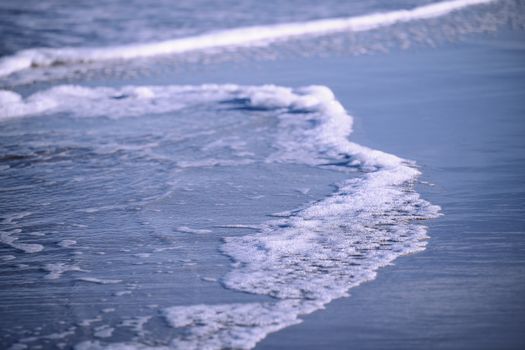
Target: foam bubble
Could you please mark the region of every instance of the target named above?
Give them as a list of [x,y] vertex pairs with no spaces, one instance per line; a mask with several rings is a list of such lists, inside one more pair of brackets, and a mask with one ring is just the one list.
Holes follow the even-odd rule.
[[186,226],[180,226],[176,228],[177,233],[178,232],[184,233],[201,234],[207,234],[212,232],[211,230],[205,229],[198,229],[190,228]]
[[81,271],[85,272],[85,270],[83,270],[79,267],[75,265],[72,265],[64,263],[49,263],[44,266],[44,270],[48,271],[49,273],[43,278],[55,280],[53,279],[59,279],[62,275],[64,273],[70,271]]
[[30,243],[24,243],[18,242],[19,237],[16,237],[17,234],[21,233],[21,229],[16,229],[9,231],[0,231],[0,242],[11,247],[22,251],[26,253],[36,253],[42,251],[44,248],[44,246],[40,244]]
[[17,222],[18,220],[23,218],[32,214],[31,212],[18,212],[3,216],[2,219],[3,219],[2,224],[5,224],[10,225]]
[[73,240],[63,240],[59,242],[58,241],[57,245],[64,248],[67,248],[77,244],[77,241]]
[[106,338],[111,337],[115,329],[107,325],[103,325],[95,328],[94,336],[98,338]]
[[78,281],[82,281],[87,282],[99,284],[116,284],[124,282],[122,280],[112,279],[103,279],[91,277],[83,277],[81,278],[77,278]]
[[[250,349],[267,334],[300,322],[295,315],[280,311],[285,310],[284,304],[260,303],[252,303],[240,304],[202,305],[172,307],[165,310],[165,318],[173,328],[187,328],[191,330],[180,338],[175,339],[171,345],[177,349]],[[283,310],[277,310],[281,306]]]

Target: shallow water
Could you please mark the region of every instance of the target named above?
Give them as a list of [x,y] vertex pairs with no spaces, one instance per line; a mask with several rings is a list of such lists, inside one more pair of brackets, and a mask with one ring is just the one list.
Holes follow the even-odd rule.
[[[49,67],[29,68],[6,78],[3,83],[17,90],[0,94],[2,169],[2,289],[2,346],[69,347],[169,346],[176,348],[251,348],[268,334],[307,319],[304,326],[294,326],[260,343],[260,347],[341,347],[351,341],[361,348],[383,344],[413,344],[416,349],[424,343],[400,341],[391,332],[411,333],[411,325],[383,331],[342,333],[341,325],[366,319],[366,312],[349,320],[339,315],[329,322],[332,312],[304,316],[347,294],[348,289],[375,278],[377,269],[389,264],[398,256],[425,250],[427,233],[420,220],[438,216],[438,208],[419,198],[414,186],[419,174],[414,163],[348,141],[354,120],[358,141],[415,160],[425,175],[441,159],[451,159],[440,178],[452,186],[455,174],[467,171],[483,180],[488,172],[472,170],[484,153],[455,153],[465,134],[491,136],[495,128],[475,123],[479,114],[466,110],[454,132],[445,132],[438,152],[416,120],[426,102],[437,114],[422,120],[441,122],[441,113],[459,111],[440,102],[452,81],[456,88],[453,98],[464,102],[473,96],[494,96],[491,86],[475,83],[480,70],[490,72],[499,80],[506,77],[499,68],[477,67],[447,59],[451,51],[423,49],[437,68],[441,57],[452,66],[430,70],[423,56],[396,53],[353,58],[333,54],[333,58],[243,62],[239,66],[185,62],[181,73],[176,62],[143,60],[140,65],[158,65],[148,74],[116,80],[113,66],[107,81],[104,69],[75,78],[77,66]],[[233,23],[194,20],[207,15],[198,5],[185,18],[178,11],[166,12],[166,19],[199,24],[179,32],[161,31],[145,17],[144,32],[160,35],[114,39],[115,25],[100,25],[101,34],[95,38],[84,35],[84,23],[51,37],[36,35],[30,25],[38,26],[39,14],[7,15],[10,28],[13,20],[29,25],[26,35],[45,45],[73,40],[71,46],[100,46],[177,38],[229,27]],[[488,17],[487,9],[498,9],[490,23],[500,23],[519,2],[506,1],[450,16],[467,24],[450,32],[467,33]],[[272,15],[274,8],[266,7],[256,19],[244,10],[241,16],[247,25],[317,20],[315,6],[295,11],[280,10],[281,17]],[[362,5],[326,7],[329,16],[353,16],[414,6],[401,1],[386,8],[372,2]],[[372,289],[364,300],[370,315],[383,308],[391,321],[399,318],[388,307],[405,304],[381,302],[381,292]],[[469,202],[471,194],[449,202],[442,199],[439,186],[417,188],[447,207]],[[315,46],[316,40],[264,47],[264,60],[272,53]],[[423,35],[427,22],[394,26],[396,35],[405,31]],[[388,28],[373,35],[380,47],[389,46]],[[6,53],[34,46],[14,37]],[[453,56],[475,61],[476,55],[461,45]],[[521,153],[517,138],[497,138],[492,144],[508,142]],[[349,43],[334,45],[337,35],[324,46],[335,52]],[[471,147],[484,149],[483,137],[470,139]],[[242,56],[242,49],[234,48],[220,57]],[[127,26],[130,14],[123,11],[117,23]],[[335,99],[327,87],[300,88],[312,84],[329,85],[336,93]],[[404,120],[398,108],[407,104],[412,107]],[[523,125],[510,117],[509,130],[519,129]],[[424,333],[423,338],[441,344],[434,333]],[[501,68],[513,75],[519,65],[505,65]],[[138,67],[126,61],[122,69],[132,71]],[[355,120],[339,104],[358,113]],[[433,89],[408,88],[415,82]],[[251,85],[199,85],[208,82]],[[307,339],[319,330],[328,336]],[[407,123],[393,126],[381,118]],[[64,78],[85,87],[64,85]],[[441,128],[434,125],[423,129],[437,133]],[[296,88],[262,86],[267,82]],[[456,78],[458,70],[472,78]],[[519,209],[508,219],[515,224]],[[444,27],[438,18],[431,26]],[[517,163],[513,152],[508,165]],[[508,42],[512,51],[518,41]],[[382,323],[371,321],[374,330]],[[33,25],[23,16],[33,16]],[[517,281],[514,274],[505,283]],[[502,296],[505,305],[513,300]],[[519,106],[513,99],[508,106]]]
[[[2,299],[5,318],[5,342],[15,339],[18,344],[54,346],[58,338],[63,346],[98,347],[93,337],[107,341],[179,347],[250,348],[267,334],[299,322],[298,316],[313,312],[334,299],[346,295],[347,289],[375,277],[376,270],[401,255],[424,249],[426,228],[415,221],[437,216],[440,209],[419,198],[412,186],[419,173],[410,162],[347,141],[353,121],[327,88],[316,86],[294,89],[270,86],[205,85],[109,88],[83,88],[76,86],[60,86],[23,98],[13,93],[3,92],[5,122],[1,133],[3,197],[1,241],[5,247],[6,297]],[[225,274],[228,265],[223,253],[232,258],[231,271]],[[62,312],[61,324],[48,324]],[[336,178],[337,184],[330,196],[324,198]],[[239,296],[238,291],[264,297]],[[15,300],[23,300],[22,307],[17,307]],[[23,328],[10,327],[13,321]]]
[[[352,290],[350,298],[333,301],[324,311],[308,316],[303,324],[282,331],[262,341],[257,348],[264,349],[280,348],[293,349],[299,341],[305,349],[335,348],[348,343],[358,349],[492,349],[496,348],[521,349],[524,345],[525,306],[521,298],[525,289],[524,278],[525,224],[523,220],[524,183],[523,178],[524,131],[523,32],[505,32],[493,37],[479,37],[435,50],[424,50],[393,53],[386,58],[379,56],[351,59],[327,59],[324,63],[334,69],[329,76],[319,74],[311,79],[328,79],[343,102],[352,104],[352,112],[363,117],[357,119],[354,136],[359,142],[392,151],[416,161],[422,167],[423,179],[434,185],[420,184],[419,190],[425,198],[443,207],[444,216],[429,223],[430,240],[425,252],[396,260],[395,265],[382,270],[375,280]],[[339,77],[337,71],[347,71],[349,76]],[[284,64],[273,69],[288,69]]]

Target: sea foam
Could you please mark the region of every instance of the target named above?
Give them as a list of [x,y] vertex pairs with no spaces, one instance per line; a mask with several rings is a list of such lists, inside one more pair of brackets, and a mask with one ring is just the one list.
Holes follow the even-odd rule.
[[[424,250],[426,243],[426,228],[420,220],[439,216],[439,208],[424,201],[414,189],[414,184],[420,173],[413,163],[390,154],[368,148],[349,141],[353,120],[327,86],[311,86],[294,89],[270,85],[262,86],[216,85],[188,86],[150,86],[114,88],[91,88],[63,85],[24,98],[9,92],[4,93],[13,103],[2,111],[2,118],[41,117],[51,113],[65,113],[74,117],[92,117],[113,115],[135,117],[178,110],[201,104],[211,104],[217,107],[233,104],[246,110],[264,110],[279,124],[273,147],[277,150],[264,160],[269,163],[295,163],[346,171],[359,171],[361,175],[342,182],[332,195],[257,226],[255,233],[226,238],[221,250],[234,261],[232,269],[221,281],[226,288],[273,297],[273,301],[244,304],[240,303],[209,305],[184,305],[164,309],[164,316],[171,326],[181,330],[166,346],[177,349],[217,349],[226,348],[249,349],[268,334],[302,321],[301,316],[320,309],[331,300],[348,295],[349,289],[374,278],[379,268],[389,264],[399,256]],[[96,341],[80,343],[77,349],[146,349],[150,347],[137,343],[104,343]],[[91,278],[80,278],[80,280],[97,283],[116,283],[121,281],[104,281]],[[189,233],[189,228],[178,228]]]
[[364,176],[347,180],[330,196],[284,218],[270,221],[260,226],[260,232],[243,236],[226,238],[221,250],[235,261],[233,270],[223,278],[223,283],[227,288],[274,297],[276,301],[272,303],[204,305],[169,308],[165,316],[173,327],[187,329],[185,335],[174,340],[172,344],[174,348],[207,348],[214,349],[229,348],[250,349],[267,334],[300,322],[300,316],[320,309],[331,300],[348,295],[348,289],[375,278],[378,268],[389,264],[398,256],[423,250],[426,244],[426,229],[418,220],[439,216],[439,208],[421,199],[412,186],[420,174],[413,163],[383,152],[367,148],[348,141],[352,128],[352,119],[327,87],[313,86],[275,94],[266,89],[248,89],[249,106],[279,109],[279,120],[278,150],[267,161],[290,162],[321,166],[335,160],[346,166],[356,167],[364,171]]
[[357,32],[370,30],[395,24],[438,17],[470,6],[490,3],[498,0],[451,0],[421,6],[406,10],[400,10],[343,18],[335,18],[261,26],[247,27],[217,31],[189,37],[157,42],[98,48],[38,48],[22,50],[11,56],[7,56],[0,59],[0,77],[33,67],[44,67],[58,65],[147,57],[171,54],[180,54],[188,52],[228,47],[245,46],[258,46],[305,36],[316,36],[345,31]]

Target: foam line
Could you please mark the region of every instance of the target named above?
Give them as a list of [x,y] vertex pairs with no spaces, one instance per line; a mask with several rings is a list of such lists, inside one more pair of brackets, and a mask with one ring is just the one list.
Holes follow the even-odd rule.
[[[271,297],[269,302],[202,305],[179,305],[164,310],[164,317],[176,331],[168,347],[150,347],[137,343],[119,343],[85,342],[77,345],[77,350],[166,349],[251,349],[268,334],[300,322],[302,316],[323,308],[330,301],[347,295],[350,288],[375,278],[378,269],[391,263],[400,256],[424,250],[428,236],[421,221],[439,216],[440,208],[426,201],[415,191],[414,184],[420,173],[413,163],[391,154],[365,147],[349,141],[354,121],[329,88],[322,86],[308,86],[295,89],[271,85],[259,86],[217,85],[185,86],[131,86],[119,88],[95,88],[62,85],[24,97],[9,91],[0,92],[0,100],[11,101],[10,107],[0,111],[1,118],[35,117],[63,113],[77,118],[106,116],[118,114],[118,118],[148,116],[198,105],[214,110],[227,103],[250,110],[266,111],[260,118],[273,118],[277,122],[272,145],[276,151],[264,161],[321,166],[334,163],[342,170],[361,169],[360,175],[341,182],[332,194],[285,216],[262,223],[250,235],[225,237],[221,250],[234,261],[231,271],[220,280],[229,289]],[[46,268],[52,278],[58,278],[66,267],[53,265]],[[80,281],[103,284],[122,282],[81,276]],[[13,245],[19,232],[3,233],[3,241]],[[204,230],[179,227],[178,231],[205,234]],[[206,167],[210,165],[202,162],[193,166]],[[240,228],[235,225],[225,227]]]
[[407,10],[401,10],[344,18],[337,18],[262,26],[245,27],[212,32],[190,37],[143,44],[136,44],[99,48],[40,48],[23,50],[11,56],[0,59],[0,77],[33,67],[43,67],[61,64],[71,64],[123,59],[130,59],[171,54],[178,54],[209,49],[240,46],[264,45],[279,41],[283,41],[303,36],[313,36],[339,32],[350,31],[356,32],[365,31],[400,23],[439,17],[467,7],[494,2],[498,0],[450,0],[422,6]]

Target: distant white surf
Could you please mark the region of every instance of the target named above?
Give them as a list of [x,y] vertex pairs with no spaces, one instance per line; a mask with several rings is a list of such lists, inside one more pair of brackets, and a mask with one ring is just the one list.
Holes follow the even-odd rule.
[[[264,161],[337,167],[344,171],[360,169],[361,176],[344,181],[333,194],[303,208],[262,224],[256,233],[226,238],[222,251],[233,259],[232,270],[221,280],[225,287],[235,290],[274,297],[274,301],[259,303],[239,303],[212,305],[181,305],[164,310],[164,316],[172,327],[181,329],[167,347],[178,349],[250,349],[268,334],[301,321],[300,316],[320,309],[331,300],[347,295],[349,289],[374,278],[379,268],[389,264],[399,256],[423,250],[426,244],[426,228],[420,220],[439,216],[439,208],[424,201],[414,189],[414,183],[420,174],[413,163],[389,154],[349,142],[353,120],[327,87],[311,86],[295,89],[273,86],[204,85],[200,86],[174,86],[107,88],[90,88],[74,86],[59,86],[24,98],[14,93],[4,91],[0,96],[13,102],[1,112],[3,118],[45,115],[49,113],[64,113],[76,117],[106,116],[115,113],[118,117],[147,115],[167,112],[205,103],[219,106],[228,103],[249,110],[266,110],[278,122],[274,153]],[[94,349],[149,348],[141,343],[112,344],[91,341],[78,344],[78,349]],[[53,267],[47,270],[52,274],[64,272]],[[183,226],[179,231],[195,232]]]
[[265,45],[298,37],[322,35],[336,32],[351,31],[355,32],[364,31],[399,23],[438,17],[471,6],[494,2],[498,0],[450,0],[431,4],[409,9],[344,18],[336,18],[262,26],[246,27],[212,32],[189,37],[157,42],[98,48],[39,48],[23,50],[11,56],[7,56],[0,59],[0,77],[33,67],[43,67],[56,65],[136,58],[172,54],[179,54],[194,51],[227,47]]

